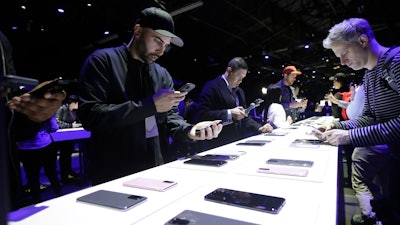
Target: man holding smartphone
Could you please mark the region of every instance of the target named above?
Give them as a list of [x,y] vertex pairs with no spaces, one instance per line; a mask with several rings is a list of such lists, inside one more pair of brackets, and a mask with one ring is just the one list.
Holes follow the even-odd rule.
[[[178,115],[177,105],[185,98],[187,92],[174,91],[172,78],[167,70],[155,62],[160,57],[173,45],[183,47],[183,41],[174,34],[174,22],[170,14],[160,9],[152,7],[142,10],[133,27],[133,35],[129,44],[95,51],[83,64],[80,76],[81,85],[78,115],[85,129],[91,131],[91,140],[93,151],[90,155],[90,173],[92,184],[98,184],[159,165],[164,162],[164,156],[168,154],[169,138],[189,141],[210,139],[217,138],[223,126],[213,122],[202,122],[193,126],[185,122],[183,118]],[[196,134],[196,129],[200,131]]]
[[219,119],[226,123],[224,129],[221,133],[220,138],[207,142],[207,144],[204,148],[209,149],[230,143],[256,134],[263,133],[272,132],[273,128],[270,124],[261,125],[256,121],[246,115],[245,110],[247,106],[245,94],[242,88],[239,86],[248,73],[248,66],[245,60],[240,57],[235,57],[230,60],[224,73],[214,79],[209,81],[204,85],[199,97],[197,108],[195,111],[197,120],[214,120]]
[[[2,208],[0,218],[8,218],[2,215],[4,211],[15,210],[24,205],[21,201],[21,194],[22,184],[20,174],[20,170],[19,159],[16,153],[16,141],[24,137],[35,135],[47,122],[61,105],[66,96],[65,92],[51,93],[46,93],[41,96],[34,97],[29,94],[12,96],[16,93],[10,93],[10,88],[2,86],[1,82],[1,100],[2,104],[0,117],[1,121],[1,133],[0,137],[5,138],[0,141],[1,149],[5,149],[0,158],[5,160],[1,164],[8,169],[5,175],[6,182],[1,182],[5,186],[3,190],[4,196],[0,197],[1,202],[7,202],[1,205],[6,209]],[[12,47],[10,42],[4,34],[0,31],[0,55],[2,60],[0,60],[0,76],[11,75],[16,74],[13,61],[12,52]]]

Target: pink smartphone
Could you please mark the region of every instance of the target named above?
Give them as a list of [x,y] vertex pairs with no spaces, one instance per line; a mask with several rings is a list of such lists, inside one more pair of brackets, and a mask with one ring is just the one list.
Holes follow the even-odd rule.
[[159,191],[165,191],[177,185],[177,182],[166,180],[162,180],[147,178],[140,177],[124,182],[123,184],[124,186],[138,188],[150,190]]
[[272,174],[281,175],[298,176],[303,177],[307,176],[308,172],[308,170],[304,168],[286,167],[277,167],[268,166],[264,167],[258,168],[257,172],[262,173]]

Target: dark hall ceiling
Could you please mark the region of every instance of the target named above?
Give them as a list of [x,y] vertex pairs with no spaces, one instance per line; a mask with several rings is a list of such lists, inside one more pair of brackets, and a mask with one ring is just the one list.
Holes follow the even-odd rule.
[[[78,75],[80,67],[87,55],[96,49],[111,46],[115,46],[130,40],[132,23],[138,12],[145,7],[154,6],[162,7],[167,11],[174,15],[176,33],[184,39],[185,47],[173,49],[158,61],[169,69],[173,77],[184,80],[203,82],[223,72],[228,61],[235,56],[242,56],[248,61],[250,74],[255,74],[252,79],[277,80],[284,65],[293,64],[303,71],[306,79],[315,76],[325,78],[339,71],[350,71],[346,68],[332,69],[340,63],[330,51],[324,50],[321,43],[331,26],[349,17],[362,17],[369,20],[376,33],[377,39],[384,45],[399,44],[400,30],[400,17],[391,1],[361,0],[204,0],[200,1],[188,0],[145,0],[141,1],[101,0],[58,1],[50,0],[35,1],[31,0],[8,0],[0,9],[0,28],[12,41],[17,69],[23,76],[54,76],[54,74],[73,77]],[[179,10],[198,4],[199,6],[184,12]],[[62,8],[66,11],[60,15],[56,8]],[[105,30],[111,31],[108,36],[102,35]],[[309,44],[311,48],[305,49],[304,44]],[[21,9],[20,5],[26,5],[27,9]],[[268,55],[269,59],[265,60],[264,55]],[[12,30],[15,25],[18,29]],[[91,3],[91,7],[86,6]]]

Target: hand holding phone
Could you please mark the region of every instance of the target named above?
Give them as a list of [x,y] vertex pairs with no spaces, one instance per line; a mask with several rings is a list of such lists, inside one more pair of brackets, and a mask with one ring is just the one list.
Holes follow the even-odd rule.
[[313,132],[316,136],[317,135],[321,136],[323,133],[323,132],[313,126],[309,124],[306,125],[306,126],[311,128],[312,130],[312,134]]
[[[191,136],[192,135],[196,136],[200,134],[200,130],[205,129],[208,127],[210,127],[214,124],[218,125],[219,124],[223,121],[221,120],[215,120],[213,121],[206,121],[200,122],[195,125],[190,132],[191,132]],[[195,133],[193,134],[193,129]],[[207,136],[207,133],[206,134]]]

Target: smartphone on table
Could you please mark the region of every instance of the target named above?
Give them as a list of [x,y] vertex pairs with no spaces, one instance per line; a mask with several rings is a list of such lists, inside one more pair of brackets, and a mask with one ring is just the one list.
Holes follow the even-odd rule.
[[105,190],[99,190],[83,196],[77,198],[77,201],[82,202],[88,203],[94,205],[102,206],[116,209],[120,210],[125,211],[147,200],[147,197],[136,195]]
[[305,168],[292,167],[278,166],[265,166],[257,169],[257,172],[260,173],[270,174],[281,175],[295,176],[302,177],[306,177],[308,173],[308,170]]
[[165,191],[177,185],[177,182],[168,180],[150,179],[152,178],[150,178],[139,177],[134,179],[127,181],[123,183],[123,186],[138,188],[150,190],[159,191]]
[[200,165],[207,166],[219,167],[224,165],[227,164],[227,161],[223,160],[215,160],[203,159],[193,158],[186,161],[184,161],[184,164]]
[[256,224],[247,222],[233,219],[205,213],[195,211],[191,210],[185,210],[180,213],[171,219],[166,223],[163,225],[258,225]]
[[262,146],[266,144],[267,143],[271,142],[271,140],[248,140],[246,141],[237,143],[237,145],[243,145],[258,146]]
[[312,167],[313,165],[313,161],[303,160],[299,160],[285,159],[275,158],[271,158],[265,162],[268,164],[279,165],[295,166],[302,167]]
[[274,214],[278,214],[286,202],[285,198],[266,195],[248,192],[242,191],[223,188],[219,188],[204,196],[205,200],[215,202],[244,208]]
[[193,158],[203,159],[212,160],[234,160],[238,158],[240,156],[236,155],[232,155],[214,154],[208,154],[204,155],[197,155],[190,157]]

